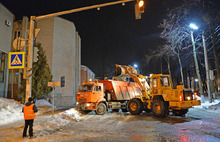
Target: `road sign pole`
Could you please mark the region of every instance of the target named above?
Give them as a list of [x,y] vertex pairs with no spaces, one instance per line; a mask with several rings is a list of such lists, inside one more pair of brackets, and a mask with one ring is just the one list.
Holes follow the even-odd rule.
[[53,86],[53,111],[52,112],[54,116],[54,92],[55,86]]
[[[27,58],[27,68],[32,68],[32,64],[33,48],[33,34],[34,24],[35,16],[31,16],[30,21],[30,28],[29,37],[28,44],[28,48],[27,53],[28,51]],[[33,95],[31,95],[32,85],[32,76],[31,76],[27,78],[26,81],[26,102],[29,100],[27,99]],[[29,72],[32,73],[32,71]]]

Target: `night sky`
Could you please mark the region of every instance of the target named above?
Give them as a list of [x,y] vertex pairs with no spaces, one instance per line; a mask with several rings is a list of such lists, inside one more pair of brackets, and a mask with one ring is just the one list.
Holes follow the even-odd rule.
[[[114,71],[114,64],[132,65],[135,63],[145,71],[144,58],[144,54],[150,54],[157,49],[159,45],[163,43],[159,37],[161,31],[158,27],[159,24],[166,15],[167,9],[179,5],[181,0],[177,4],[176,0],[148,0],[145,11],[142,15],[142,19],[138,20],[135,19],[134,6],[135,2],[126,3],[124,7],[120,4],[101,8],[100,12],[96,9],[60,16],[73,22],[81,38],[82,64],[87,66],[98,76],[102,76],[104,69],[105,76],[109,76],[109,72],[112,72],[112,68]],[[0,2],[14,14],[17,20],[22,19],[22,16],[30,16],[32,15],[37,16],[77,8],[114,1],[112,0],[42,0],[0,0]],[[150,72],[150,68],[149,70],[143,72]]]

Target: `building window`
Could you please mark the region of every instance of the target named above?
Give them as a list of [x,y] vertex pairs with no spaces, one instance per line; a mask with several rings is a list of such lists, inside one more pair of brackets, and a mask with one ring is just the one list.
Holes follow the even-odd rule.
[[6,53],[4,53],[0,51],[0,83],[3,83],[4,81],[4,77],[5,65]]
[[21,31],[17,30],[19,31],[15,31],[14,34],[14,39],[21,37]]

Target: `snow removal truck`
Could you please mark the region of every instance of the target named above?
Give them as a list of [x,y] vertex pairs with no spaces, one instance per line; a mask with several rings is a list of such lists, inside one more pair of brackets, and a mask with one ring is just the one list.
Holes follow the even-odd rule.
[[141,95],[141,91],[138,85],[134,82],[130,82],[113,80],[103,80],[101,81],[96,81],[98,82],[90,81],[92,82],[83,83],[80,87],[79,91],[77,92],[76,97],[77,101],[76,106],[77,109],[86,112],[94,111],[97,112],[95,113],[100,115],[105,114],[108,109],[110,109],[114,111],[119,111],[121,108],[123,112],[127,112],[128,110],[128,101],[131,99]]

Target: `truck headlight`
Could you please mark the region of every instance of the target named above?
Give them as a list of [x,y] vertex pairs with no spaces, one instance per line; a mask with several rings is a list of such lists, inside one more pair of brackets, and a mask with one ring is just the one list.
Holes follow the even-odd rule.
[[88,107],[91,105],[88,103],[85,105]]
[[76,105],[80,104],[78,103],[80,102],[76,102]]
[[190,101],[191,99],[190,95],[189,97],[188,95],[187,100]]

